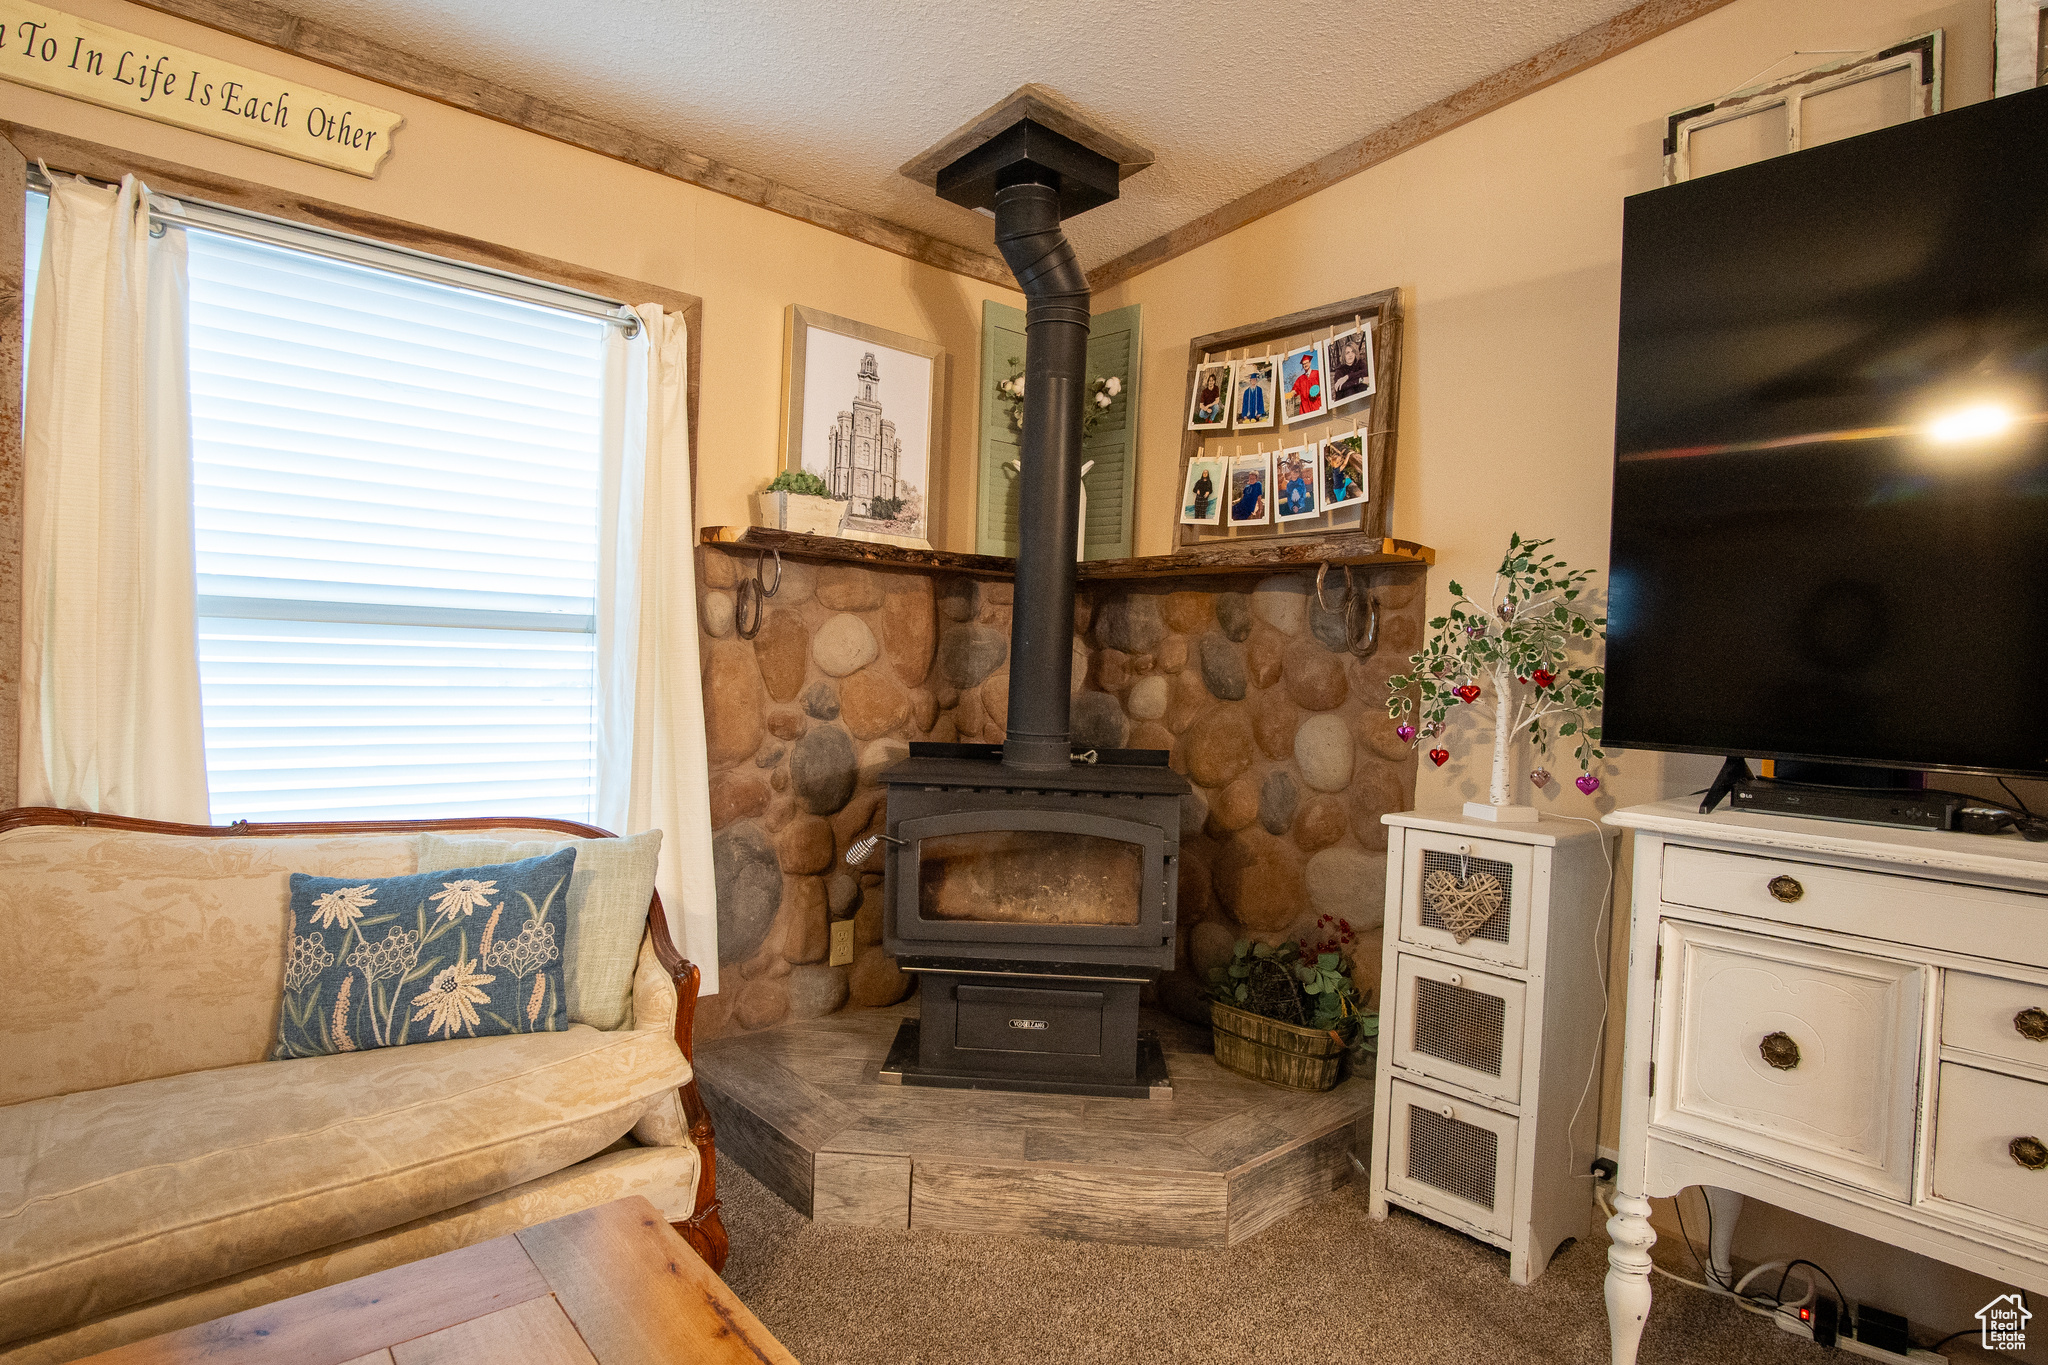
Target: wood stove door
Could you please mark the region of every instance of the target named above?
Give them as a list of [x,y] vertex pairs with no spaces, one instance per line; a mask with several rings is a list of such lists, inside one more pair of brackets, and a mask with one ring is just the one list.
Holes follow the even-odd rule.
[[895,832],[906,842],[893,851],[896,927],[902,940],[994,944],[1129,945],[1155,947],[1168,940],[1172,932],[1165,887],[1165,836],[1158,827],[1140,822],[1063,810],[1005,810],[963,812],[901,821]]

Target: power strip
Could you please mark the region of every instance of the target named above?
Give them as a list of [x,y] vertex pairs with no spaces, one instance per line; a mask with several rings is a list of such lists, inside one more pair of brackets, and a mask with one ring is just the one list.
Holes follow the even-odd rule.
[[[1848,1335],[1838,1335],[1833,1344],[1835,1348],[1849,1354],[1884,1362],[1933,1362],[1937,1365],[1952,1365],[1950,1358],[1916,1346],[1903,1355],[1859,1341]],[[1773,1320],[1781,1331],[1804,1340],[1813,1341],[1813,1330],[1811,1324],[1783,1313],[1773,1315]]]

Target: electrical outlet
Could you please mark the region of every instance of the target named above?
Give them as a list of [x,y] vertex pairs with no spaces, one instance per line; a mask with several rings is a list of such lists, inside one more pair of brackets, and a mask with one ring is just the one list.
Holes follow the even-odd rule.
[[828,965],[835,966],[852,964],[855,956],[854,919],[833,921],[830,926],[830,948]]

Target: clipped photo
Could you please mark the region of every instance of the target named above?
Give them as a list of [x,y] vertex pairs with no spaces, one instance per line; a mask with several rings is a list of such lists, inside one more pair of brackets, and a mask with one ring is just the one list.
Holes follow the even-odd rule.
[[1338,334],[1324,343],[1329,389],[1329,405],[1333,408],[1374,394],[1375,385],[1371,327],[1362,325],[1354,330]]
[[1303,446],[1283,451],[1276,458],[1274,499],[1276,519],[1282,523],[1316,517],[1322,511],[1317,486],[1317,447],[1314,442]]
[[1235,394],[1232,403],[1233,424],[1237,431],[1272,429],[1276,423],[1275,406],[1277,360],[1268,356],[1236,361]]
[[1196,458],[1189,461],[1180,520],[1183,524],[1216,525],[1220,520],[1226,461],[1219,458]]
[[1229,525],[1268,524],[1271,520],[1271,500],[1269,495],[1272,456],[1267,454],[1237,455],[1230,460],[1228,496],[1229,500]]
[[1229,401],[1231,396],[1234,365],[1231,361],[1205,363],[1197,367],[1188,425],[1191,430],[1225,429],[1229,426]]
[[1328,403],[1321,342],[1291,349],[1282,359],[1280,400],[1282,419],[1289,424],[1323,417],[1327,413]]
[[1363,502],[1368,498],[1368,489],[1364,458],[1365,436],[1355,433],[1324,442],[1321,454],[1323,510],[1327,511]]

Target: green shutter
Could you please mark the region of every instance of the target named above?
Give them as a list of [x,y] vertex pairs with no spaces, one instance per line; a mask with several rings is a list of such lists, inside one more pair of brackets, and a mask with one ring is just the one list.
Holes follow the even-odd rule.
[[[1136,458],[1137,365],[1140,348],[1139,304],[1096,317],[1091,327],[1085,384],[1091,391],[1094,379],[1116,375],[1124,388],[1084,439],[1082,461],[1095,461],[1086,479],[1088,511],[1083,543],[1086,559],[1122,558],[1131,555]],[[999,400],[995,385],[1022,371],[1025,350],[1024,311],[992,301],[984,301],[979,404],[980,420],[976,552],[1014,557],[1017,550],[1017,478],[1006,465],[1020,459],[1018,434],[1010,425],[1008,405]]]

